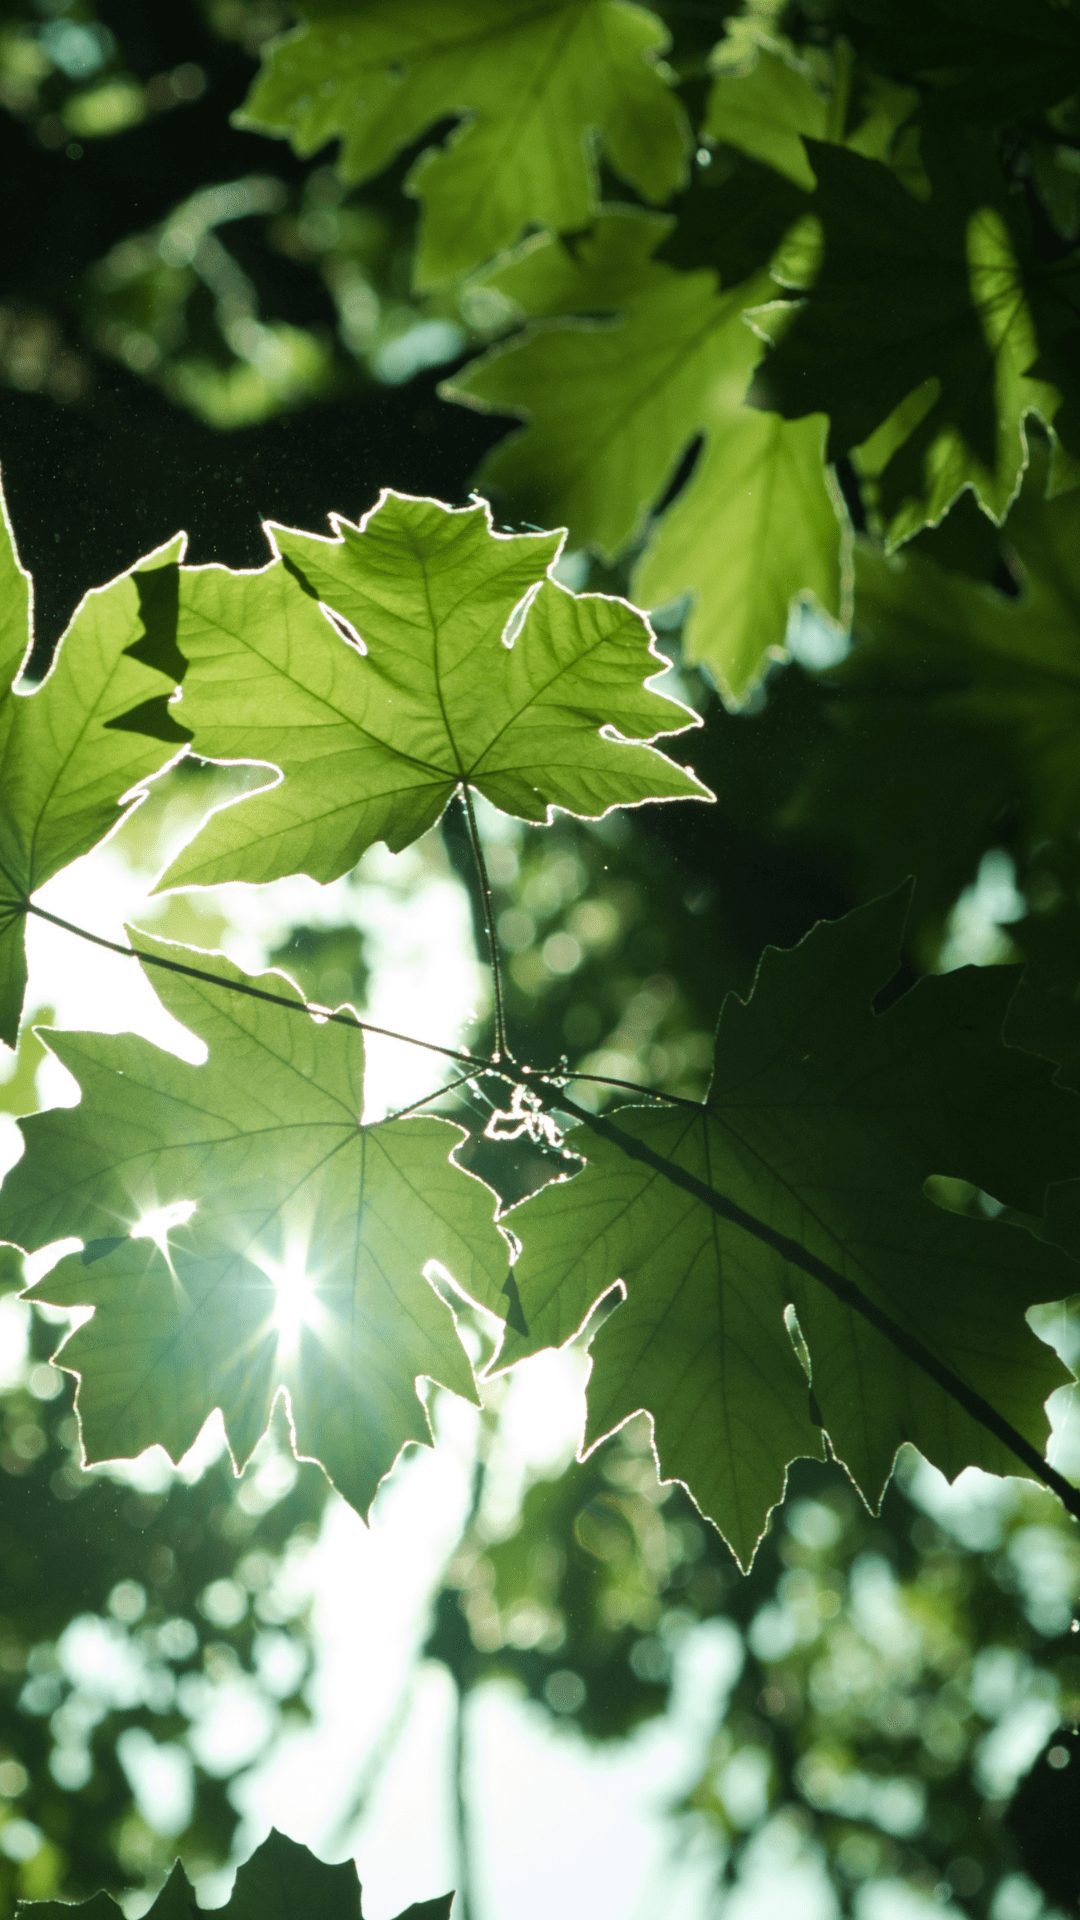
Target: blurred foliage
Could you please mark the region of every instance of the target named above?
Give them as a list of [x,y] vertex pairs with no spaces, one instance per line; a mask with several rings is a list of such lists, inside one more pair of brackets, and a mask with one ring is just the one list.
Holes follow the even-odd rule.
[[355,926],[346,924],[325,926],[298,925],[289,930],[287,937],[270,949],[267,957],[274,965],[282,967],[300,987],[306,999],[320,1006],[334,1008],[346,1002],[353,1005],[365,1002],[369,975],[363,932]]
[[309,1667],[303,1558],[322,1511],[325,1484],[315,1468],[297,1467],[279,1428],[265,1444],[253,1474],[237,1489],[227,1460],[220,1455],[193,1482],[153,1454],[125,1475],[79,1465],[71,1378],[45,1362],[56,1331],[34,1316],[23,1383],[8,1389],[0,1405],[0,1557],[4,1570],[0,1630],[0,1898],[70,1895],[164,1870],[180,1847],[196,1871],[227,1861],[238,1817],[229,1786],[283,1728],[305,1716],[304,1689]]
[[496,1680],[512,1686],[565,1731],[591,1742],[626,1738],[637,1726],[678,1706],[680,1691],[711,1699],[713,1722],[700,1775],[673,1809],[680,1835],[676,1850],[706,1850],[715,1861],[715,1898],[760,1886],[761,1869],[784,1858],[824,1866],[836,1913],[855,1913],[860,1892],[877,1881],[977,1917],[1046,1912],[1036,1889],[1069,1913],[1080,1893],[1075,1837],[1080,1805],[1080,1646],[1073,1614],[1080,1585],[1080,1541],[1051,1498],[1029,1487],[975,1482],[956,1496],[913,1455],[905,1456],[880,1520],[870,1515],[847,1480],[814,1462],[799,1462],[751,1573],[744,1579],[680,1488],[660,1485],[641,1419],[556,1479],[534,1480],[509,1531],[485,1522],[482,1490],[473,1522],[449,1568],[427,1648],[465,1691]]
[[[87,399],[95,355],[107,355],[221,432],[257,423],[285,410],[353,392],[369,378],[393,384],[460,351],[465,339],[451,299],[418,302],[409,292],[411,227],[386,208],[357,202],[325,165],[289,180],[270,170],[206,184],[176,201],[153,227],[124,234],[67,287],[64,315],[0,306],[0,378],[24,389],[43,388],[61,401]],[[41,148],[81,161],[86,143],[111,140],[202,101],[213,79],[201,62],[187,59],[169,70],[146,73],[147,27],[125,36],[108,25],[109,8],[41,3],[19,7],[0,29],[0,105],[22,121]],[[198,39],[234,41],[250,56],[284,22],[284,8],[205,0],[192,24]]]
[[[89,270],[81,310],[90,344],[160,385],[168,397],[220,431],[250,425],[288,408],[343,396],[372,378],[392,384],[458,352],[465,338],[449,302],[416,304],[408,292],[408,238],[381,211],[352,204],[330,169],[320,169],[293,191],[273,176],[255,175],[198,191],[173,209],[157,228],[124,239]],[[307,306],[304,325],[274,315],[274,275],[295,294],[290,306]]]
[[[672,1636],[678,1637],[678,1620],[669,1617],[671,1602],[683,1590],[706,1529],[679,1530],[635,1428],[580,1466],[551,1479],[537,1478],[525,1490],[512,1532],[494,1530],[483,1514],[483,1482],[478,1488],[477,1515],[447,1569],[425,1652],[446,1664],[464,1689],[501,1678],[593,1741],[623,1740],[640,1722],[667,1710],[672,1682]],[[719,1572],[709,1597],[709,1576],[697,1583],[704,1618],[719,1602],[726,1586],[728,1565],[715,1556]]]
[[[231,1896],[217,1908],[225,1920],[261,1920],[269,1903],[281,1913],[319,1912],[323,1920],[363,1920],[361,1891],[352,1863],[328,1866],[318,1856],[275,1830],[237,1871]],[[147,1912],[148,1920],[166,1920],[169,1914],[203,1911],[182,1864],[178,1861]],[[397,1920],[449,1920],[452,1894],[413,1906]],[[28,1920],[57,1920],[71,1910],[67,1903],[20,1907],[18,1912]],[[107,1920],[123,1912],[112,1899],[103,1894],[83,1908],[88,1920]]]

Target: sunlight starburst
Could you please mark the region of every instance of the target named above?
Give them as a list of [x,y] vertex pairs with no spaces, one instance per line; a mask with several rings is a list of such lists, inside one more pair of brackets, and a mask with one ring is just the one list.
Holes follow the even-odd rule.
[[171,1230],[184,1225],[191,1219],[196,1210],[196,1202],[189,1200],[182,1200],[147,1209],[129,1229],[131,1239],[151,1239],[164,1257],[169,1260],[169,1237]]
[[258,1258],[258,1264],[274,1285],[274,1304],[271,1315],[271,1324],[277,1336],[280,1351],[286,1355],[295,1351],[305,1330],[317,1332],[324,1322],[325,1313],[318,1296],[318,1281],[310,1261],[307,1237],[300,1239],[288,1239],[280,1259],[262,1253]]

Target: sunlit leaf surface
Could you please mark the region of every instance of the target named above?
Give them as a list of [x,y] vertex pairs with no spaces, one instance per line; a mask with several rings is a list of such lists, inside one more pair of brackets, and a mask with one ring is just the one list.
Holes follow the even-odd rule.
[[16,691],[12,685],[30,645],[30,580],[20,565],[3,503],[0,497],[0,1040],[14,1046],[27,979],[24,952],[25,902],[65,865],[91,849],[118,819],[120,798],[166,761],[186,736],[165,708],[175,681],[139,658],[138,644],[150,619],[160,635],[175,612],[176,565],[184,546],[180,535],[107,586],[88,593],[76,611],[47,678],[38,688]]
[[410,175],[410,188],[424,204],[424,218],[416,269],[421,284],[460,273],[517,239],[524,228],[537,223],[562,232],[585,225],[597,202],[597,145],[612,168],[649,200],[667,200],[683,179],[689,142],[687,119],[658,62],[669,37],[653,12],[622,0],[538,0],[508,9],[503,0],[375,0],[358,10],[335,0],[303,0],[300,26],[269,48],[264,69],[242,110],[242,125],[285,134],[304,155],[340,138],[342,169],[351,180],[367,179],[449,114],[462,121],[447,143],[424,154]]
[[[1021,1229],[946,1211],[923,1192],[932,1174],[964,1179],[1017,1206],[1040,1209],[1046,1181],[1080,1168],[1080,1130],[1071,1102],[1037,1060],[1004,1047],[997,1036],[1014,982],[1004,971],[962,972],[924,981],[879,1016],[869,1002],[895,970],[904,903],[896,896],[814,930],[794,951],[767,950],[749,1003],[730,997],[720,1016],[713,1081],[703,1111],[621,1109],[613,1118],[619,1134],[597,1139],[586,1126],[568,1137],[587,1165],[576,1177],[551,1184],[509,1216],[525,1250],[514,1269],[525,1331],[509,1332],[505,1358],[571,1337],[600,1296],[621,1279],[627,1293],[593,1338],[589,1438],[597,1439],[643,1407],[653,1415],[661,1471],[682,1480],[744,1561],[750,1558],[793,1456],[820,1449],[819,1423],[869,1501],[877,1502],[901,1442],[911,1441],[950,1475],[972,1462],[1000,1472],[1019,1470],[1005,1448],[875,1327],[746,1225],[721,1218],[706,1202],[712,1191],[831,1267],[919,1339],[1042,1449],[1049,1433],[1043,1403],[1066,1376],[1055,1354],[1025,1329],[1026,1308],[1072,1290],[1076,1268]],[[700,1185],[696,1194],[664,1178],[666,1162]],[[804,1341],[813,1401],[799,1363]]]
[[[493,1223],[493,1195],[451,1159],[462,1129],[428,1115],[362,1126],[362,1035],[213,985],[154,970],[154,981],[169,1009],[209,1045],[209,1061],[197,1067],[128,1036],[50,1034],[50,1045],[81,1083],[83,1100],[27,1121],[28,1150],[0,1194],[1,1233],[26,1247],[78,1233],[86,1249],[62,1261],[42,1286],[49,1301],[97,1309],[64,1348],[64,1363],[80,1374],[79,1411],[87,1454],[96,1459],[135,1454],[157,1441],[179,1458],[215,1407],[221,1408],[235,1459],[244,1463],[265,1428],[277,1388],[287,1387],[298,1452],[318,1459],[338,1488],[363,1511],[404,1444],[430,1437],[415,1383],[423,1375],[472,1397],[472,1375],[449,1312],[423,1274],[436,1261],[472,1296],[497,1300],[506,1266],[506,1248]],[[247,985],[247,977],[221,957],[137,937],[143,951],[206,966],[220,980]],[[127,1235],[157,1213],[195,1200],[194,1218],[157,1237]],[[253,983],[293,997],[288,979],[275,973]]]
[[217,812],[167,875],[167,885],[272,878],[299,871],[326,882],[346,872],[376,839],[399,851],[437,821],[454,792],[468,785],[510,814],[543,823],[555,806],[590,817],[643,800],[710,797],[695,776],[644,742],[696,723],[689,708],[644,684],[663,667],[644,619],[622,599],[570,594],[547,575],[561,542],[558,534],[496,535],[483,504],[456,512],[434,502],[387,493],[359,528],[337,518],[330,539],[272,528],[278,558],[258,573],[236,573],[217,567],[182,572],[178,638],[189,663],[180,710],[204,755],[266,759],[284,778],[242,805]]

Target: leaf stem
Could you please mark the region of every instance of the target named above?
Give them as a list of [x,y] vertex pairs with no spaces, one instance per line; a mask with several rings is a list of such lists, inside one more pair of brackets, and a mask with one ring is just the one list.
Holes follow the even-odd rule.
[[472,851],[478,879],[492,982],[495,1037],[494,1060],[498,1062],[504,1059],[514,1060],[507,1046],[501,962],[494,922],[492,889],[477,823],[472,795],[467,781],[462,779],[460,788]]
[[[32,901],[19,901],[20,909],[62,930],[114,954],[274,1005],[289,1011],[355,1029],[438,1054],[471,1070],[467,1074],[425,1097],[432,1099],[469,1079],[473,1072],[512,1078],[490,1058],[423,1039],[361,1019],[351,1008],[334,1010],[258,987],[248,982],[227,979],[204,968],[151,954],[105,937],[53,913]],[[631,1081],[572,1071],[557,1076],[522,1064],[518,1070],[530,1079],[556,1086],[564,1079],[581,1079],[633,1092],[699,1111],[697,1102]]]
[[475,1079],[475,1070],[469,1069],[401,1108],[387,1113],[380,1124],[386,1124],[408,1116],[437,1099],[454,1091],[461,1086]]
[[702,1112],[702,1102],[654,1088],[632,1080],[577,1070],[549,1069],[544,1071],[523,1069],[530,1072],[530,1077],[557,1090],[570,1081],[578,1081],[605,1086],[636,1093],[698,1113]]
[[[1080,1521],[1080,1491],[1064,1478],[1012,1424],[932,1350],[856,1287],[845,1275],[680,1167],[658,1155],[610,1119],[580,1106],[564,1091],[563,1082],[572,1077],[637,1092],[706,1114],[705,1105],[630,1082],[582,1073],[555,1076],[522,1067],[530,1085],[549,1088],[546,1109],[565,1112],[687,1192],[720,1217],[747,1232],[821,1284],[846,1307],[857,1313],[1011,1452],[1039,1482],[1055,1494],[1072,1516]],[[484,1075],[501,1072],[494,1061],[362,1020],[349,1009],[329,1010],[237,980],[228,980],[205,969],[126,946],[81,927],[27,900],[25,910],[48,923],[115,954],[295,1012],[428,1050]],[[427,1097],[433,1098],[472,1077],[467,1073]]]
[[492,1072],[492,1061],[469,1052],[429,1041],[361,1019],[350,1009],[332,1010],[256,986],[252,983],[225,979],[209,970],[123,945],[54,914],[32,902],[27,902],[26,911],[54,926],[124,958],[136,959],[145,964],[299,1013],[427,1050],[477,1071]]
[[997,1409],[918,1338],[866,1295],[846,1276],[784,1234],[776,1230],[687,1171],[661,1156],[604,1116],[594,1114],[560,1093],[558,1104],[586,1126],[691,1195],[723,1219],[755,1237],[791,1264],[814,1278],[843,1305],[859,1315],[1021,1461],[1028,1471],[1057,1497],[1074,1518],[1080,1520],[1080,1494]]

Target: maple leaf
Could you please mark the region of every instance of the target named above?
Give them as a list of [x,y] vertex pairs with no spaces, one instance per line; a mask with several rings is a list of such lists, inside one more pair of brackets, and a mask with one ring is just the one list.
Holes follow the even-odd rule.
[[842,0],[842,29],[878,66],[917,81],[927,90],[930,106],[963,122],[974,118],[1012,122],[1028,118],[1075,93],[1077,63],[1080,59],[1080,20],[1073,6],[1050,0],[1028,0],[1021,11],[1009,0],[908,0],[901,14],[889,0]]
[[988,169],[980,146],[927,129],[922,146],[930,197],[915,197],[881,161],[813,140],[806,143],[818,186],[809,203],[820,222],[820,243],[791,247],[776,273],[806,297],[762,309],[754,321],[775,345],[756,373],[750,398],[790,420],[825,411],[830,417],[828,456],[834,459],[878,435],[866,458],[879,480],[889,540],[896,544],[941,518],[964,487],[971,487],[985,511],[1000,522],[1014,498],[1027,460],[1025,417],[1032,412],[1051,422],[1061,400],[1057,389],[1032,371],[1039,346],[1050,345],[1068,325],[1080,273],[1075,255],[1048,264],[1035,261],[1014,203]]
[[[599,595],[574,596],[546,576],[562,542],[560,534],[495,535],[483,504],[455,512],[441,504],[387,492],[358,528],[335,516],[333,538],[268,528],[279,558],[257,573],[235,574],[220,566],[182,571],[178,639],[188,663],[181,708],[200,754],[267,761],[282,771],[278,783],[214,815],[165,876],[166,886],[269,879],[300,871],[326,882],[346,873],[377,838],[399,851],[437,821],[454,791],[471,786],[507,813],[542,823],[554,805],[588,818],[645,799],[712,798],[695,776],[641,741],[701,723],[685,705],[642,684],[665,665],[642,616],[624,601]],[[362,642],[362,651],[323,607]]]
[[29,898],[62,868],[91,849],[120,820],[120,803],[139,782],[158,769],[187,737],[165,708],[176,682],[138,654],[148,619],[163,636],[183,542],[182,536],[159,548],[108,585],[87,593],[72,618],[46,678],[36,689],[12,686],[31,645],[31,582],[20,564],[0,493],[0,1040],[15,1045],[26,984],[24,925]]
[[782,648],[793,596],[813,596],[828,612],[841,613],[844,601],[844,537],[837,495],[823,470],[821,422],[787,423],[742,403],[761,346],[743,317],[774,284],[764,272],[725,291],[710,271],[684,273],[653,256],[669,225],[653,216],[610,210],[599,217],[590,235],[574,243],[532,242],[485,280],[537,321],[522,337],[496,347],[444,386],[447,395],[491,410],[526,414],[528,425],[502,443],[482,467],[482,480],[540,519],[566,519],[573,537],[612,561],[643,531],[648,510],[668,488],[685,448],[700,435],[704,448],[690,479],[654,528],[631,585],[635,598],[655,606],[689,592],[694,602],[682,636],[686,659],[704,664],[730,698],[742,697],[760,676],[769,653]]
[[4,496],[0,489],[0,682],[6,686],[19,672],[31,638],[32,585],[28,573],[23,569],[19,560]]
[[614,169],[647,200],[663,202],[682,184],[689,148],[689,125],[659,59],[668,43],[667,31],[651,11],[623,0],[539,0],[509,9],[503,0],[369,0],[361,10],[342,0],[301,0],[299,27],[274,43],[237,122],[260,131],[284,133],[303,156],[340,137],[342,175],[349,180],[367,179],[449,114],[464,120],[445,146],[420,158],[406,184],[424,206],[414,274],[422,287],[455,276],[503,248],[534,222],[562,232],[584,226],[597,202],[597,143]]
[[[860,541],[856,547],[853,643],[849,655],[817,677],[828,695],[829,751],[791,804],[790,821],[834,849],[845,851],[858,885],[872,889],[915,871],[922,905],[944,913],[972,878],[984,850],[1004,842],[1029,854],[1040,842],[1071,838],[1080,807],[1080,774],[1075,747],[1080,710],[1080,493],[1044,498],[1045,460],[1037,460],[1003,529],[1003,544],[1020,591],[1007,595],[911,546],[891,557]],[[886,760],[892,770],[887,789],[874,776]]]
[[[239,1871],[229,1900],[213,1909],[224,1920],[316,1920],[363,1920],[361,1890],[352,1862],[328,1866],[313,1853],[274,1830]],[[147,1913],[147,1920],[188,1920],[209,1910],[200,1905],[181,1863],[177,1862]],[[122,1909],[104,1892],[83,1903],[21,1902],[18,1909],[19,1920],[63,1920],[64,1915],[77,1914],[84,1920],[120,1920]],[[452,1896],[413,1905],[397,1920],[449,1920]]]
[[[1048,1180],[1072,1177],[1080,1166],[1080,1106],[1052,1083],[1047,1064],[1000,1044],[1001,1023],[1016,980],[1010,969],[967,970],[924,980],[877,1016],[869,1003],[897,966],[905,899],[895,895],[815,928],[795,950],[766,950],[750,999],[727,998],[719,1021],[713,1083],[701,1111],[620,1109],[605,1132],[579,1126],[566,1139],[585,1170],[544,1188],[506,1215],[524,1250],[513,1271],[522,1315],[497,1364],[572,1337],[617,1280],[626,1295],[593,1337],[587,1439],[591,1445],[643,1408],[651,1415],[662,1473],[682,1480],[744,1564],[751,1558],[793,1456],[821,1452],[819,1425],[869,1501],[877,1503],[899,1446],[909,1440],[951,1476],[968,1464],[1018,1472],[1016,1458],[913,1357],[798,1262],[800,1253],[822,1264],[1000,1413],[1040,1451],[1048,1435],[1045,1398],[1068,1377],[1054,1353],[1024,1327],[1027,1307],[1074,1291],[1077,1267],[1022,1228],[945,1211],[923,1192],[933,1174],[966,1180],[1010,1205],[1038,1212]],[[802,1343],[814,1401],[799,1363]]]
[[727,144],[759,160],[807,191],[815,185],[805,146],[803,137],[822,140],[827,136],[830,102],[801,64],[778,50],[758,49],[750,66],[721,61],[725,50],[721,44],[700,133],[707,141]]
[[0,1247],[0,1296],[9,1291],[21,1290],[25,1284],[25,1278],[21,1256],[16,1248],[6,1245]]
[[[96,1308],[63,1349],[63,1364],[80,1375],[78,1409],[88,1458],[131,1456],[157,1441],[178,1459],[214,1408],[220,1406],[234,1460],[243,1465],[265,1429],[277,1390],[286,1388],[298,1453],[318,1460],[344,1496],[363,1512],[403,1446],[430,1438],[414,1384],[424,1375],[472,1399],[476,1388],[450,1312],[423,1275],[435,1261],[471,1296],[496,1300],[506,1271],[506,1248],[493,1223],[494,1195],[452,1160],[463,1130],[429,1115],[362,1125],[362,1035],[251,996],[252,987],[304,1004],[284,975],[262,975],[254,982],[219,954],[208,956],[139,935],[140,950],[181,966],[212,963],[210,981],[154,967],[153,978],[169,1011],[210,1046],[207,1064],[193,1065],[133,1037],[49,1032],[48,1043],[83,1088],[81,1104],[36,1115],[24,1123],[27,1151],[0,1191],[0,1235],[27,1249],[77,1234],[85,1249],[62,1260],[38,1289],[50,1302]],[[170,1231],[166,1248],[129,1233],[149,1217],[193,1201],[194,1218]]]

